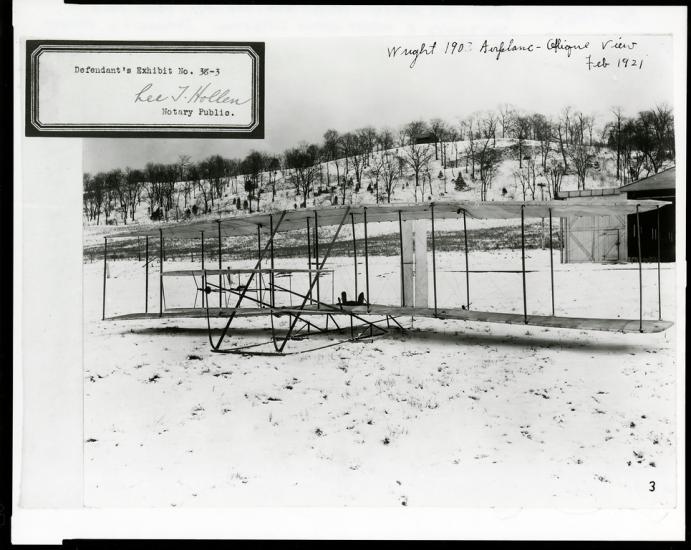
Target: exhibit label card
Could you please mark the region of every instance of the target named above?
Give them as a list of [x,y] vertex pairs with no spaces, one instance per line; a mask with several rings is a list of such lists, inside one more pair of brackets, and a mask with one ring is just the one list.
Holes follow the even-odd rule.
[[27,109],[26,136],[111,136],[263,138],[264,68],[264,43],[228,43],[27,41]]

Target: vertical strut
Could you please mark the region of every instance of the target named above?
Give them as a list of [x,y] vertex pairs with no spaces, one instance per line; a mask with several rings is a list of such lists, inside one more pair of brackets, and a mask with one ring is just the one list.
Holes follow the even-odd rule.
[[218,286],[219,298],[219,309],[223,308],[222,307],[223,289],[223,283],[221,271],[222,269],[222,247],[221,226],[221,222],[219,219],[217,223],[218,231],[218,258],[219,280]]
[[661,275],[660,271],[661,253],[661,244],[660,221],[660,208],[661,207],[657,206],[657,263],[658,295],[658,308],[659,320],[662,320],[661,309]]
[[521,207],[521,242],[522,264],[522,272],[523,294],[523,298],[524,320],[527,325],[527,310],[526,287],[525,257],[525,243],[524,220],[524,210],[525,206],[524,203]]
[[201,231],[201,257],[202,279],[202,308],[208,303],[208,298],[206,292],[206,283],[205,262],[204,231]]
[[565,248],[566,244],[564,238],[564,228],[565,222],[564,218],[560,218],[560,225],[559,229],[560,233],[560,264],[565,263]]
[[107,237],[104,237],[104,257],[103,280],[103,288],[102,311],[102,320],[106,319],[105,318],[106,290],[107,268]]
[[554,286],[554,280],[553,257],[553,246],[552,223],[552,211],[549,207],[549,237],[550,259],[550,266],[551,288],[551,294],[552,316],[556,315],[555,314],[555,309]]
[[636,226],[638,255],[639,271],[639,328],[640,332],[643,332],[642,322],[643,318],[643,305],[642,282],[642,259],[641,238],[640,223],[639,204],[636,207]]
[[358,293],[357,268],[357,254],[356,239],[354,218],[354,214],[351,213],[352,241],[353,245],[354,267],[354,292],[355,300],[357,300]]
[[270,284],[270,305],[273,310],[275,303],[274,271],[274,241],[273,234],[274,236],[273,214],[270,214],[270,231],[272,235],[270,242],[270,266],[271,270],[269,278]]
[[468,249],[467,233],[466,222],[466,213],[464,209],[463,214],[464,243],[465,255],[466,284],[466,290],[467,300],[466,307],[468,311],[470,308],[469,283],[469,272]]
[[261,244],[261,223],[257,227],[257,235],[258,257],[258,261],[257,265],[259,270],[257,280],[257,286],[259,307],[262,308],[263,307],[262,300],[262,276],[261,269],[262,271],[261,251],[262,253]]
[[314,260],[315,266],[318,270],[315,274],[316,279],[317,301],[317,309],[320,309],[320,283],[319,258],[319,246],[318,223],[318,215],[315,209],[314,216],[314,248],[315,246],[314,255]]
[[[312,274],[311,270],[312,268],[312,264],[311,253],[312,255],[311,246],[311,235],[310,218],[308,217],[306,218],[307,226],[307,243],[308,265],[308,280],[310,287],[312,283]],[[313,303],[312,299],[310,303]]]
[[404,277],[404,270],[403,247],[402,224],[402,215],[400,210],[398,211],[399,227],[399,232],[400,254],[400,267],[401,289],[401,307],[405,307],[405,300]]
[[367,208],[365,207],[363,211],[364,221],[364,233],[365,255],[365,273],[366,291],[366,295],[367,311],[370,312],[370,302],[369,279],[368,252],[368,244],[367,221]]
[[162,229],[159,228],[160,248],[160,259],[159,282],[159,317],[162,317],[163,307],[163,274],[164,252],[164,240],[162,232]]
[[434,312],[435,317],[437,314],[437,294],[436,271],[436,257],[435,234],[435,226],[434,209],[434,205],[432,202],[431,207],[431,222],[432,244],[433,283]]
[[145,239],[145,313],[148,313],[148,297],[149,291],[148,293],[149,285],[149,239],[148,234]]

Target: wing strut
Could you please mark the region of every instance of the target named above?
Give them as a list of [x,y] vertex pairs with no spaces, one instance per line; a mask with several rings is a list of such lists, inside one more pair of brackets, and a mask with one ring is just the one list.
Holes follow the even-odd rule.
[[639,207],[637,204],[636,211],[636,233],[638,253],[639,275],[639,328],[640,332],[643,332],[643,303],[642,280],[642,260],[641,241],[640,220]]
[[257,289],[258,297],[261,303],[262,297],[262,276],[261,269],[262,271],[261,250],[261,224],[258,224],[257,229],[257,239],[258,261],[258,267],[259,271],[257,281]]
[[398,212],[399,230],[400,252],[400,265],[401,287],[401,307],[405,307],[404,269],[403,248],[402,223],[402,214],[400,210]]
[[[219,289],[223,288],[222,287],[222,275],[220,272],[222,269],[222,246],[221,223],[220,218],[217,223],[218,237],[218,258],[219,280]],[[219,310],[223,305],[222,300],[223,296],[223,292],[219,290]]]
[[657,216],[657,271],[658,293],[658,310],[659,316],[658,320],[662,320],[661,309],[661,278],[660,271],[661,249],[660,217],[660,208],[658,205],[656,210]]
[[354,259],[354,299],[357,300],[358,294],[358,286],[357,275],[358,277],[357,268],[357,250],[356,239],[355,226],[354,215],[352,212],[350,215],[351,219],[352,235],[353,253]]
[[[314,215],[314,248],[314,261],[316,266],[320,265],[319,264],[319,246],[318,223],[318,214],[315,208]],[[316,276],[317,304],[317,308],[320,309],[320,274],[316,272]]]
[[464,239],[465,259],[466,281],[466,294],[467,298],[466,309],[470,310],[469,280],[469,273],[468,250],[467,232],[466,223],[466,213],[464,209],[463,214],[463,221]]
[[148,313],[149,276],[149,236],[147,235],[145,239],[145,313]]
[[106,290],[107,268],[107,237],[104,237],[104,258],[103,281],[103,288],[102,311],[102,320],[105,320],[106,295]]
[[160,241],[159,252],[160,256],[159,285],[159,317],[162,317],[163,311],[163,274],[164,252],[164,240],[163,233],[161,228],[159,228],[159,237]]
[[[311,287],[312,280],[312,276],[311,272],[312,266],[312,262],[311,237],[310,218],[308,217],[306,218],[307,232],[306,230],[307,236],[307,243],[308,265],[308,281]],[[313,303],[313,301],[310,302]]]
[[524,209],[525,205],[522,205],[521,210],[521,246],[522,268],[523,297],[523,302],[524,316],[525,324],[528,324],[527,308],[526,289],[526,282],[525,259],[525,239],[524,216]]
[[437,293],[436,270],[436,259],[435,236],[435,226],[434,209],[434,205],[432,202],[431,207],[431,222],[432,244],[432,260],[433,282],[434,313],[436,317],[437,314]]
[[204,232],[202,229],[201,234],[201,257],[202,279],[202,307],[205,307],[208,299],[205,292],[206,288],[205,258],[205,251]]
[[552,223],[552,210],[553,209],[549,208],[549,229],[550,237],[549,235],[550,258],[550,270],[551,290],[551,294],[552,316],[555,316],[555,309],[554,286],[554,280],[553,257],[553,246]]
[[[368,244],[367,221],[367,209],[365,206],[363,211],[364,223],[364,234],[365,256],[365,273],[366,291],[367,311],[370,312],[370,301],[369,278],[368,251]],[[332,282],[333,280],[333,272],[332,274]]]

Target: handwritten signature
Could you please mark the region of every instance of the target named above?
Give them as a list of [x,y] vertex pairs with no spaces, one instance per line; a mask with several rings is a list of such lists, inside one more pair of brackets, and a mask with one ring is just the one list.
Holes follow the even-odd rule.
[[199,103],[228,104],[243,105],[251,100],[231,96],[231,89],[213,88],[211,83],[199,86],[193,90],[191,86],[187,85],[183,86],[178,86],[178,91],[173,94],[165,94],[154,89],[153,83],[147,83],[144,87],[134,94],[134,102],[151,103],[170,101],[177,103]]

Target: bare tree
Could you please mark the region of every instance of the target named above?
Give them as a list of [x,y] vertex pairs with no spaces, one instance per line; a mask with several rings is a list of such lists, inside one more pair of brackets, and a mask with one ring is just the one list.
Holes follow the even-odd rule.
[[526,162],[524,167],[513,172],[514,179],[520,184],[523,200],[526,201],[529,193],[531,200],[535,200],[537,187],[537,173],[535,159],[531,159]]
[[523,162],[525,142],[529,137],[532,124],[531,117],[516,115],[513,119],[512,133],[514,138],[517,139],[518,145],[519,168],[522,168]]
[[564,173],[563,165],[553,159],[552,159],[549,164],[544,173],[550,187],[552,197],[559,198],[562,180]]
[[286,166],[291,170],[296,190],[302,199],[301,206],[305,208],[309,193],[312,189],[313,184],[318,172],[317,162],[318,158],[318,146],[303,144],[296,148],[285,151]]
[[373,159],[369,169],[370,184],[368,187],[368,191],[375,194],[375,201],[378,205],[379,201],[379,182],[381,175],[383,167],[383,158],[384,154],[380,154],[377,158]]
[[191,180],[196,183],[197,188],[202,196],[205,214],[211,211],[214,205],[214,198],[213,187],[210,181],[211,177],[209,173],[213,170],[207,158],[190,168],[188,173]]
[[610,110],[615,119],[607,125],[608,133],[608,141],[611,147],[616,148],[616,176],[617,180],[620,180],[621,169],[622,145],[622,128],[625,118],[623,113],[623,109],[619,106],[615,106]]
[[567,148],[568,155],[578,179],[578,189],[585,189],[585,181],[593,161],[594,155],[590,146],[586,144],[586,117],[580,111],[573,114],[571,125],[571,141]]
[[272,203],[275,202],[276,196],[276,185],[279,171],[281,167],[281,162],[279,157],[274,155],[268,155],[264,154],[264,165],[266,168],[268,175],[268,183],[271,189],[272,197]]
[[465,163],[465,171],[468,172],[468,162],[470,159],[471,165],[471,179],[475,181],[475,137],[476,127],[475,116],[473,114],[461,123],[461,133],[463,133],[463,129],[467,129],[468,144],[466,148]]
[[398,173],[397,165],[398,161],[396,157],[389,153],[384,153],[381,157],[380,161],[381,165],[381,173],[384,189],[387,195],[387,202],[390,203],[392,195],[397,183],[397,171]]
[[662,105],[650,110],[640,112],[636,121],[635,143],[639,151],[644,155],[649,172],[657,173],[662,167],[663,163],[667,160],[675,158],[674,143],[673,114],[669,107]]
[[502,139],[504,139],[506,135],[506,131],[512,127],[513,123],[513,118],[515,115],[515,109],[509,104],[505,104],[499,107],[499,117],[501,122],[502,130]]
[[367,163],[369,152],[370,143],[367,129],[363,129],[354,134],[346,134],[347,138],[344,143],[351,161],[355,176],[357,187],[360,188],[362,184],[362,176]]
[[546,170],[548,157],[551,149],[552,137],[552,126],[549,120],[543,115],[535,113],[531,116],[531,120],[535,139],[539,141],[541,163],[543,171]]
[[487,192],[491,185],[496,175],[501,158],[501,154],[497,149],[494,142],[494,134],[496,127],[497,119],[492,115],[480,120],[481,133],[482,137],[476,149],[475,155],[480,169],[481,195],[481,201],[487,200]]
[[245,174],[245,190],[248,194],[248,205],[251,213],[251,205],[252,198],[256,200],[256,211],[260,211],[260,202],[263,189],[263,180],[264,172],[268,169],[267,156],[261,152],[251,151],[241,163],[240,170]]
[[568,146],[569,159],[571,159],[572,165],[577,175],[578,181],[578,189],[585,189],[585,182],[592,160],[593,155],[591,154],[587,145],[583,144],[572,144]]
[[143,177],[142,173],[138,170],[134,170],[128,167],[121,173],[118,191],[123,217],[123,223],[126,224],[128,216],[134,222],[136,206],[141,189],[141,184]]
[[553,125],[554,136],[558,142],[560,152],[562,156],[563,165],[565,173],[568,171],[569,167],[567,159],[566,147],[569,142],[570,116],[571,107],[567,106],[562,111],[557,123]]
[[[356,132],[360,145],[361,153],[366,155],[364,161],[364,165],[368,165],[377,143],[378,135],[376,130],[373,127],[370,126],[356,130]],[[358,183],[361,184],[360,180],[358,177]]]
[[483,201],[487,200],[487,191],[489,190],[498,171],[498,167],[501,161],[501,155],[495,146],[489,146],[482,149],[479,160],[481,188],[481,200]]
[[180,154],[177,161],[178,173],[179,182],[183,182],[182,188],[184,201],[184,208],[187,208],[187,203],[191,193],[191,186],[189,182],[186,177],[187,166],[189,166],[191,157],[185,154]]
[[323,138],[324,142],[323,147],[324,158],[326,162],[327,174],[327,185],[330,186],[329,162],[334,161],[337,172],[337,183],[340,177],[339,170],[339,166],[337,160],[339,158],[340,148],[340,137],[338,132],[333,129],[329,129],[324,133]]
[[104,179],[104,197],[103,206],[106,224],[107,225],[111,214],[114,208],[116,198],[118,197],[120,184],[122,176],[122,171],[119,169],[114,169],[106,172]]
[[446,133],[447,124],[440,118],[434,118],[429,122],[429,127],[434,138],[435,154],[435,160],[439,160],[438,149],[438,145],[443,139]]
[[378,141],[380,151],[386,151],[394,147],[394,135],[391,129],[385,127],[379,134],[377,139]]
[[85,186],[84,193],[85,199],[89,201],[90,204],[89,211],[92,222],[95,218],[97,226],[100,222],[100,216],[105,198],[105,175],[102,173],[98,173],[91,178],[88,173],[84,175],[84,182]]
[[[428,164],[432,157],[432,152],[430,148],[427,144],[419,145],[410,144],[404,151],[404,158],[407,165],[412,169],[415,179],[415,193],[420,184],[420,175],[422,171],[428,167]],[[417,194],[414,195],[417,199]]]

